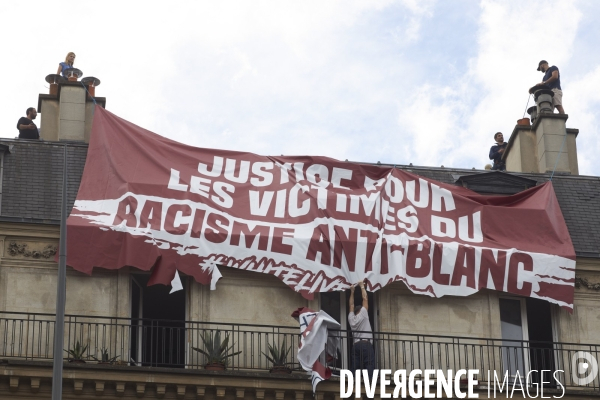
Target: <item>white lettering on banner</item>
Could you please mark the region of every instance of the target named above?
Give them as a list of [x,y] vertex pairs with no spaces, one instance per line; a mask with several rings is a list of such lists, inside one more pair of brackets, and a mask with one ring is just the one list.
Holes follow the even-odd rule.
[[[450,191],[420,179],[418,201],[415,192],[415,181],[406,182],[406,192],[401,180],[389,174],[386,178],[375,180],[365,176],[365,189],[376,192],[365,194],[346,194],[336,193],[335,211],[368,217],[373,217],[377,221],[381,220],[382,204],[386,213],[383,221],[388,231],[396,230],[395,226],[410,233],[416,232],[419,227],[419,220],[416,209],[412,206],[406,206],[398,209],[397,214],[390,213],[389,203],[400,204],[404,199],[405,192],[408,201],[416,207],[425,208],[429,206],[429,198],[431,193],[431,210],[438,212],[448,212],[456,209],[452,195]],[[313,206],[321,210],[327,210],[329,196],[328,185],[329,170],[322,164],[313,164],[307,168],[306,177],[311,186],[297,184],[288,189],[282,189],[277,192],[276,205],[270,212],[274,191],[268,191],[260,192],[253,190],[248,191],[251,215],[265,217],[272,215],[279,218],[307,216]],[[266,187],[273,183],[273,175],[269,171],[275,165],[271,162],[256,162],[252,164],[244,160],[226,159],[223,171],[223,158],[215,156],[211,170],[206,164],[200,163],[198,169],[202,174],[213,177],[219,177],[221,172],[226,180],[240,184],[250,181],[253,187]],[[173,190],[190,192],[212,200],[216,205],[226,208],[233,208],[235,187],[229,183],[191,175],[187,186],[179,171],[171,168],[171,175],[167,187]],[[470,216],[461,216],[457,221],[438,215],[431,215],[431,234],[436,237],[456,239],[458,233],[458,238],[466,242],[479,243],[483,241],[479,211]],[[351,171],[337,168],[333,168],[337,182],[351,177]],[[294,163],[293,168],[297,180],[304,180],[304,163]],[[292,164],[277,164],[282,168],[281,181],[287,181]],[[306,196],[308,189],[317,191],[317,196]],[[387,199],[383,198],[380,190],[383,186]],[[253,175],[249,180],[250,170]]]
[[280,164],[278,162],[277,166],[280,167],[281,171],[280,180],[279,184],[284,184],[289,182],[289,172],[287,172],[292,170],[292,166],[291,163],[288,163]]
[[417,231],[419,223],[417,216],[417,212],[413,206],[408,206],[399,210],[398,211],[397,216],[399,220],[398,225],[401,229],[405,230],[409,233],[413,233]]
[[267,172],[267,170],[272,170],[274,166],[273,167],[273,162],[255,162],[252,167],[252,173],[257,176],[251,178],[250,182],[253,186],[257,187],[261,187],[268,186],[273,182],[273,175],[271,172]]
[[180,174],[179,170],[171,169],[171,173],[170,178],[168,185],[168,189],[183,191],[187,191],[189,185],[185,185],[178,182],[180,182]]
[[237,176],[235,175],[236,169],[237,159],[226,159],[226,165],[224,175],[225,179],[235,183],[242,184],[248,181],[250,162],[248,161],[240,160],[240,165]]
[[306,199],[301,202],[301,206],[298,206],[299,200],[299,194],[308,192],[309,188],[307,186],[295,184],[290,191],[289,204],[289,215],[293,218],[305,215],[310,211],[310,200]]
[[213,165],[212,169],[209,171],[207,165],[202,163],[198,163],[198,172],[204,175],[214,177],[218,177],[221,175],[223,167],[223,158],[221,157],[216,156],[214,158]]
[[274,195],[274,191],[267,191],[263,192],[262,202],[260,196],[260,192],[249,190],[250,210],[251,215],[266,216],[271,204]]
[[419,195],[419,201],[416,200],[415,181],[409,181],[405,183],[406,189],[406,196],[414,206],[420,208],[424,208],[428,207],[429,203],[429,195],[428,182],[423,179],[419,178],[419,188],[420,186]]
[[[575,275],[575,253],[551,181],[530,189],[527,194],[507,197],[484,197],[465,188],[419,176],[403,168],[342,162],[322,157],[269,157],[232,151],[200,149],[174,143],[123,121],[100,108],[95,115],[92,140],[78,194],[68,222],[70,252],[69,265],[80,272],[91,273],[95,265],[113,269],[128,265],[148,270],[154,264],[156,282],[171,282],[173,266],[201,282],[216,282],[211,275],[217,265],[272,274],[309,299],[316,292],[347,289],[352,283],[364,279],[371,292],[393,282],[403,281],[412,292],[439,298],[445,295],[467,296],[485,288],[547,300],[572,310]],[[428,383],[422,379],[421,393],[428,393]]]
[[343,180],[352,181],[352,170],[345,169],[336,167],[334,167],[332,171],[332,175],[331,182],[334,187],[337,188],[349,190],[350,188],[342,185],[341,181]]
[[431,184],[432,192],[432,211],[442,212],[442,203],[446,204],[445,205],[445,211],[451,211],[455,209],[454,200],[450,191],[446,189],[442,188],[435,184]]
[[325,189],[330,183],[328,182],[329,176],[328,168],[323,165],[319,164],[313,164],[307,168],[306,175],[307,180],[313,184],[321,186]]
[[[403,279],[412,290],[432,296],[463,295],[487,288],[533,297],[549,279],[532,271],[554,266],[563,274],[556,279],[570,279],[570,270],[557,266],[572,265],[572,261],[556,256],[511,250],[500,250],[455,243],[436,242],[433,238],[408,236],[420,225],[417,210],[411,205],[397,211],[385,200],[383,204],[384,220],[381,232],[368,224],[349,221],[314,221],[292,225],[242,219],[194,201],[128,194],[117,200],[77,201],[73,213],[96,224],[137,236],[144,236],[175,249],[181,254],[198,254],[201,265],[207,254],[201,250],[211,242],[211,253],[226,266],[274,274],[298,290],[312,293],[336,287],[342,289],[359,276],[366,276],[373,287],[382,286],[394,279]],[[290,191],[283,189],[276,194],[272,191],[248,191],[250,214],[261,216],[270,214],[283,219],[288,211],[291,217],[305,215],[312,202],[319,203],[319,192],[327,190],[320,186],[294,185]],[[455,219],[432,216],[432,234],[439,237],[462,236],[472,240],[481,234],[480,211],[471,217]],[[226,182],[214,181],[211,190],[213,203],[232,208],[234,186]],[[360,210],[373,217],[376,212],[378,191],[355,199],[368,202]],[[103,210],[97,216],[85,212]],[[326,199],[321,197],[320,206],[327,205]],[[318,196],[306,197],[311,191]]]
[[397,178],[390,175],[385,185],[385,192],[389,198],[389,202],[396,204],[402,202],[404,195],[404,189],[401,181]]
[[[190,181],[190,192],[198,194],[204,197],[209,197],[210,186],[206,185],[211,183],[212,181],[209,179],[195,176],[191,176]],[[187,184],[186,189],[187,191]]]

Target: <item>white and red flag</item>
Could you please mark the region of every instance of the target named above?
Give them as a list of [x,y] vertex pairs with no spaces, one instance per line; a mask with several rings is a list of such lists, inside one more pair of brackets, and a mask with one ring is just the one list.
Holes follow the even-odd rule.
[[297,318],[299,322],[300,326],[301,337],[297,354],[297,358],[303,369],[311,374],[312,385],[314,394],[318,383],[329,378],[331,375],[331,369],[320,361],[330,359],[336,359],[340,343],[338,335],[330,335],[329,329],[340,330],[340,324],[333,318],[323,311],[316,311],[306,308],[299,308],[292,313],[292,317]]
[[483,196],[462,187],[439,182],[390,166],[367,165],[340,161],[325,157],[293,156],[261,156],[250,153],[197,148],[178,143],[148,131],[97,107],[95,112],[86,164],[77,198],[68,220],[69,266],[89,274],[95,266],[114,270],[127,266],[154,271],[149,283],[170,284],[178,270],[204,284],[217,284],[220,266],[271,274],[310,300],[317,293],[349,289],[351,283],[364,280],[370,292],[396,281],[403,281],[412,292],[433,297],[472,295],[483,288],[543,299],[572,310],[575,278],[575,252],[551,182],[545,183],[512,196]]

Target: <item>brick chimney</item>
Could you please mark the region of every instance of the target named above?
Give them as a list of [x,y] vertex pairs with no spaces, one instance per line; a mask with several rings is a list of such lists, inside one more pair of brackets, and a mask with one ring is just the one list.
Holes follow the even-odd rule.
[[577,158],[576,139],[579,129],[566,128],[567,114],[558,114],[552,113],[551,94],[536,92],[536,107],[532,107],[528,110],[533,125],[516,125],[509,139],[507,148],[503,156],[507,171],[532,173],[543,173],[552,172],[556,166],[556,172],[569,173],[573,175],[579,175]]
[[[94,105],[94,98],[98,105],[105,107],[106,99],[101,97],[90,97],[87,93],[95,94],[93,88],[99,84],[99,80],[95,78],[85,78],[81,81],[63,80],[51,84],[49,94],[40,94],[38,100],[38,111],[41,115],[40,128],[40,138],[47,141],[80,141],[89,143]],[[92,85],[91,89],[84,85]]]

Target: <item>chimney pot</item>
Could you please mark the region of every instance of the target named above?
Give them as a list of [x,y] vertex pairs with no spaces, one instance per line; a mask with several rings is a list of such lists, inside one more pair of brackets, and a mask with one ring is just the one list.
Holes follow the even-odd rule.
[[538,113],[553,113],[554,110],[553,101],[554,92],[549,89],[542,89],[534,92],[534,98],[538,109]]
[[81,80],[81,81],[86,87],[87,85],[88,98],[91,97],[95,97],[95,87],[99,85],[100,85],[101,81],[97,78],[93,77],[86,77]]
[[76,68],[70,68],[66,70],[65,73],[67,75],[68,81],[77,81],[83,74],[84,73],[80,70]]
[[66,80],[61,76],[57,74],[50,74],[45,77],[45,81],[50,84],[49,90],[49,94],[52,95],[57,95],[58,93],[58,83],[63,82]]
[[535,121],[537,117],[537,106],[533,106],[529,108],[528,107],[527,112],[530,116],[531,122],[532,124],[536,122]]

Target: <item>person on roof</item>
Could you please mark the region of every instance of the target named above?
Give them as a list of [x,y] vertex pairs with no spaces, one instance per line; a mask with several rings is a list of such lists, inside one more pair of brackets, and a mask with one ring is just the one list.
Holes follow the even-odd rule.
[[502,159],[503,153],[504,153],[508,143],[504,142],[503,133],[498,132],[494,135],[494,139],[497,143],[493,145],[490,150],[489,155],[490,160],[493,160],[493,165],[491,170],[498,170],[502,171],[506,170],[505,162]]
[[67,78],[67,74],[68,69],[70,69],[74,68],[73,66],[76,55],[72,52],[69,52],[66,57],[64,62],[59,63],[57,74],[62,74],[63,77]]
[[558,68],[554,65],[550,67],[546,60],[541,60],[538,65],[537,71],[541,71],[544,75],[542,82],[538,84],[548,86],[554,93],[553,100],[553,104],[560,114],[566,114],[562,105],[562,92],[560,80],[560,73]]
[[375,354],[372,341],[373,339],[372,329],[369,321],[368,310],[368,297],[363,280],[357,284],[361,288],[362,300],[362,305],[354,306],[354,293],[356,285],[352,285],[349,301],[349,310],[348,321],[351,328],[353,341],[353,364],[355,370],[364,369],[368,371],[369,377],[372,377],[375,366]]
[[26,110],[26,117],[21,117],[17,124],[17,128],[19,131],[19,139],[39,139],[39,132],[37,126],[33,122],[37,115],[36,108],[31,107]]

